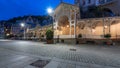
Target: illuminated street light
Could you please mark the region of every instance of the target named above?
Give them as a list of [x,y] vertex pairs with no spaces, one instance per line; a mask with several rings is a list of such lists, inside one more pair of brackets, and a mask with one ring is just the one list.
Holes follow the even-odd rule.
[[104,26],[105,28],[106,30],[108,26]]
[[94,29],[92,29],[92,31],[94,34],[96,30]]
[[[52,15],[53,12],[53,9],[52,8],[47,8],[47,11],[49,15]],[[52,29],[54,31],[54,28],[53,28],[53,21],[52,21]],[[52,18],[54,18],[52,17]],[[54,20],[54,19],[53,19]]]
[[11,34],[6,34],[8,36]]
[[69,25],[66,26],[69,27]]
[[[52,18],[52,25],[53,37],[54,39],[54,17],[52,16],[53,14],[53,9],[52,8],[48,8],[47,11],[47,12]],[[54,43],[54,42],[53,41],[53,43]]]
[[49,14],[53,13],[53,9],[52,8],[48,8],[47,11]]
[[23,23],[19,24],[22,25],[20,26],[24,28],[24,40],[25,38],[25,24]]
[[22,28],[23,27],[26,25],[23,23],[20,24]]

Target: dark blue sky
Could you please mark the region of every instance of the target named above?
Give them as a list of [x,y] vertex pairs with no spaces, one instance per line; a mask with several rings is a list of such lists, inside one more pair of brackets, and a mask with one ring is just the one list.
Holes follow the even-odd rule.
[[[43,15],[47,14],[46,10],[48,7],[52,7],[54,9],[60,2],[60,0],[0,0],[0,20],[6,20],[14,17],[28,15]],[[73,0],[62,0],[65,2],[72,3],[75,1]]]

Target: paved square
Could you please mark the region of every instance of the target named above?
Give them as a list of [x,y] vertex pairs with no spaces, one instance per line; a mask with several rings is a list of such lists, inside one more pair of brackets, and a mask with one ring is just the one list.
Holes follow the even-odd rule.
[[[94,45],[87,45],[83,44],[79,45],[75,45],[59,44],[50,44],[50,45],[39,42],[23,41],[0,41],[0,68],[38,68],[36,67],[29,65],[37,60],[42,59],[49,59],[52,61],[43,68],[120,68],[120,46],[112,46]],[[71,51],[70,49],[76,49],[75,51]]]

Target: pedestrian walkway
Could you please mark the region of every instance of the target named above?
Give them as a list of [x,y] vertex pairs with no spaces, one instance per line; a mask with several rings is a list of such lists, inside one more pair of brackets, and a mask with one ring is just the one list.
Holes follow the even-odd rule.
[[[44,57],[40,56],[42,57],[35,56],[28,54],[25,55],[25,54],[18,52],[20,53],[16,52],[15,52],[8,50],[0,48],[0,68],[38,68],[30,65],[30,64],[40,59],[45,60],[49,59],[51,58]],[[102,67],[107,68],[114,68],[116,67],[104,66],[94,64],[86,63],[71,61],[62,59],[54,58],[56,57],[52,58],[51,59],[50,63],[45,66],[44,68],[104,68]]]
[[6,43],[2,42],[0,45],[0,67],[5,68],[36,68],[35,66],[31,66],[30,64],[40,59],[45,60],[52,60],[43,68],[120,68],[120,52],[119,54],[120,49],[115,47],[106,47],[102,46],[84,45],[75,45],[57,44],[50,44],[50,45],[42,43],[35,42],[23,41],[11,41]]

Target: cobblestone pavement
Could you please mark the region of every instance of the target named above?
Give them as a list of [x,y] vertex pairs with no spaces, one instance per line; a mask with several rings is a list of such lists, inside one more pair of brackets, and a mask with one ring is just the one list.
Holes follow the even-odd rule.
[[83,44],[79,45],[75,45],[59,44],[50,44],[50,45],[43,43],[36,42],[24,41],[10,41],[6,40],[8,41],[0,41],[0,66],[3,68],[36,68],[28,65],[36,60],[38,60],[40,58],[48,59],[52,59],[50,63],[46,66],[44,67],[47,68],[120,68],[120,47],[118,46],[112,46],[94,45],[87,45]]

